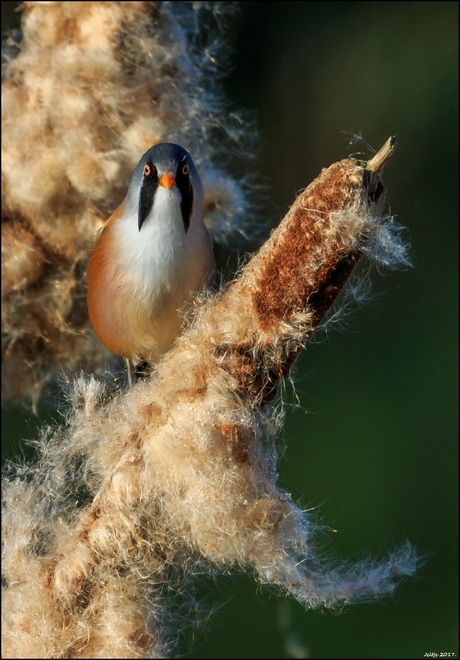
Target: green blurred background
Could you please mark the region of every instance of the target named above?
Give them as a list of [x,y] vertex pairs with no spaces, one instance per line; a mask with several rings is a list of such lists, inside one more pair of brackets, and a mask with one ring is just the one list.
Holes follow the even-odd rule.
[[[301,407],[288,406],[284,433],[287,449],[279,463],[280,483],[304,508],[314,506],[320,521],[338,531],[324,538],[327,551],[353,560],[368,552],[375,557],[408,539],[429,556],[417,579],[404,583],[393,597],[378,603],[354,606],[338,616],[327,611],[306,612],[297,603],[258,586],[249,575],[221,579],[203,586],[203,597],[218,610],[189,646],[188,658],[422,658],[429,652],[458,655],[458,449],[458,339],[458,2],[290,2],[244,2],[230,29],[234,67],[225,81],[230,109],[248,108],[257,112],[260,132],[260,153],[252,169],[270,181],[271,222],[281,219],[298,191],[312,181],[322,168],[360,150],[366,158],[392,134],[397,134],[398,150],[383,172],[390,210],[409,231],[414,269],[373,275],[373,300],[354,312],[340,331],[334,331],[307,347],[298,361],[295,380]],[[20,439],[33,436],[37,421],[24,410],[9,407],[2,412],[3,455],[20,454]],[[3,29],[18,20],[11,12],[18,3],[2,3]],[[350,145],[346,132],[361,134],[366,144]],[[288,390],[287,401],[292,404],[296,398]]]

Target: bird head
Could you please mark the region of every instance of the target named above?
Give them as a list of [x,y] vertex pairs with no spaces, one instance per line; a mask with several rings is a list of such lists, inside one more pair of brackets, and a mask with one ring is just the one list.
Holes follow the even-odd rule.
[[154,221],[154,211],[156,198],[168,191],[167,199],[162,200],[163,204],[179,205],[186,234],[190,226],[195,221],[201,221],[203,212],[203,189],[199,175],[190,154],[181,146],[171,143],[161,143],[150,148],[141,158],[135,170],[128,190],[127,201],[131,208],[137,207],[138,228],[140,232],[145,223]]

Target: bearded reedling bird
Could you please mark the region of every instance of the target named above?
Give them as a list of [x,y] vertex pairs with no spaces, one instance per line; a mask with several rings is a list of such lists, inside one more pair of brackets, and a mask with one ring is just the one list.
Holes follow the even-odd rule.
[[126,197],[105,224],[91,252],[88,267],[88,307],[90,320],[98,337],[110,351],[125,358],[128,368],[128,379],[131,384],[131,363],[135,365],[144,361],[152,363],[170,348],[181,327],[181,309],[192,294],[201,288],[214,267],[214,258],[210,236],[202,222],[203,212],[203,190],[200,178],[189,153],[177,144],[163,143],[152,147],[141,158],[133,174]]

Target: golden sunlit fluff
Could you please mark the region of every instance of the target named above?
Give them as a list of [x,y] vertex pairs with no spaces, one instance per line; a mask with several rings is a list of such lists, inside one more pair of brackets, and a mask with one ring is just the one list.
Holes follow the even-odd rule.
[[384,192],[377,171],[348,158],[325,169],[295,202],[282,222],[235,280],[200,305],[188,327],[154,370],[127,391],[112,391],[92,377],[80,377],[69,383],[65,425],[43,431],[37,442],[38,462],[11,470],[4,483],[3,541],[4,546],[3,657],[127,658],[172,656],[176,651],[182,629],[201,619],[193,585],[195,576],[228,573],[237,568],[249,571],[260,581],[293,596],[307,608],[340,607],[357,601],[372,600],[392,592],[402,577],[414,574],[418,556],[408,543],[380,562],[365,560],[351,564],[320,555],[315,522],[277,485],[276,438],[283,419],[276,393],[301,349],[319,326],[362,255],[396,266],[408,260],[395,224],[382,216]]
[[2,307],[3,399],[30,397],[35,404],[44,385],[56,370],[100,371],[111,357],[91,330],[87,315],[85,270],[88,252],[97,230],[121,202],[138,159],[150,146],[163,141],[178,142],[190,152],[201,171],[206,194],[206,221],[216,241],[224,242],[231,236],[251,236],[251,224],[244,225],[245,198],[241,186],[218,165],[248,144],[252,128],[224,109],[218,78],[225,65],[225,45],[221,27],[234,3],[142,2],[23,2],[21,18],[21,39],[17,44],[11,35],[6,44],[2,88]]

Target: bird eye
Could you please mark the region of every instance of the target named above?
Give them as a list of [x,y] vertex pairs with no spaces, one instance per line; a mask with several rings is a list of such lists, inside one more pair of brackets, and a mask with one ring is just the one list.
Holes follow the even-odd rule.
[[150,176],[152,170],[151,169],[150,165],[148,163],[144,165],[144,176]]
[[188,175],[189,171],[189,167],[187,163],[184,163],[182,167],[182,174],[184,175]]

